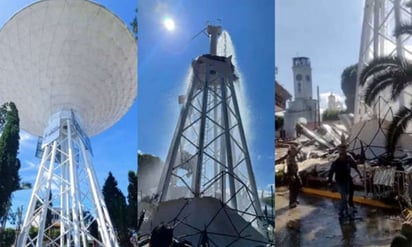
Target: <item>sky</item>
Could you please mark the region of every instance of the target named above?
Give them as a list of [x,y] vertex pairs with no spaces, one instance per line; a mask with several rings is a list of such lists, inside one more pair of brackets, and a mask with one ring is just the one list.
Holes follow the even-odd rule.
[[[118,182],[118,186],[122,191],[125,196],[127,196],[128,174],[129,170],[136,171],[137,165],[137,102],[136,99],[132,106],[123,118],[110,128],[103,132],[90,138],[94,155],[93,162],[98,181],[101,189],[110,171]],[[21,162],[21,168],[19,172],[22,182],[28,182],[34,184],[40,160],[34,156],[37,142],[37,137],[31,135],[21,130],[20,137],[20,148],[18,157]],[[135,15],[135,10],[137,7],[137,1],[121,1],[99,0],[94,2],[98,3],[104,6],[121,19],[129,26]],[[32,0],[22,0],[16,1],[0,0],[0,28],[7,22],[7,20],[20,10],[30,4],[36,2]],[[15,192],[13,196],[13,211],[17,207],[24,205],[24,211],[30,200],[31,189]]]
[[276,65],[278,69],[277,80],[293,95],[294,91],[293,87],[292,58],[298,56],[310,57],[312,67],[313,97],[317,99],[316,92],[316,87],[319,86],[321,97],[321,108],[327,108],[327,96],[331,93],[336,94],[338,100],[343,101],[344,96],[340,86],[342,71],[348,66],[357,63],[359,55],[361,36],[361,28],[363,15],[364,1],[356,0],[313,0],[309,1],[301,0],[275,0],[275,57]]
[[[152,1],[139,1],[139,10],[138,14],[139,26],[139,107],[139,134],[138,138],[139,152],[151,154],[159,157],[164,161],[166,157],[178,119],[180,108],[178,102],[178,96],[186,93],[185,82],[191,63],[197,56],[209,53],[209,41],[207,36],[203,34],[197,35],[207,24],[222,25],[223,29],[229,32],[236,51],[237,68],[243,76],[244,81],[243,85],[246,96],[245,104],[249,115],[243,119],[248,121],[249,130],[246,134],[253,167],[259,190],[269,190],[268,184],[274,184],[274,51],[274,0],[251,1],[247,0],[229,0],[225,1],[213,0],[208,1],[154,0]],[[168,17],[174,20],[176,26],[174,31],[168,31],[163,24],[163,18]]]

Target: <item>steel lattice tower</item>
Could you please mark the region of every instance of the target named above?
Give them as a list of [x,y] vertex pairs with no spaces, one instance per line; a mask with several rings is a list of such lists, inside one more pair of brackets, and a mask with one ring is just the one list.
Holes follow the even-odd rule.
[[252,215],[260,217],[262,214],[244,130],[238,102],[238,97],[235,88],[238,79],[231,58],[217,55],[217,48],[218,38],[221,33],[221,26],[208,26],[207,30],[211,40],[210,45],[210,54],[201,56],[192,62],[193,74],[183,104],[168,154],[158,189],[160,202],[181,198],[193,198],[212,197],[218,199],[237,211],[246,219]]
[[[117,246],[117,239],[102,195],[97,180],[91,160],[91,149],[90,144],[73,111],[63,111],[54,115],[51,120],[46,135],[51,141],[43,140],[43,154],[26,215],[19,238],[18,246],[44,246],[45,242],[50,246],[60,245],[87,246],[88,240],[94,240],[105,246]],[[101,240],[92,235],[91,227],[96,220]],[[33,237],[29,236],[30,227],[37,225],[39,229],[38,234]],[[52,234],[55,227],[59,228],[59,236]],[[51,216],[55,218],[46,226],[47,218]]]
[[[365,0],[364,14],[363,19],[359,59],[358,70],[359,72],[374,58],[390,55],[395,55],[407,58],[411,58],[412,52],[412,41],[410,36],[406,35],[395,37],[394,32],[396,27],[403,23],[410,23],[412,20],[412,10],[410,6],[410,1],[406,0]],[[386,112],[390,107],[395,111],[401,103],[408,102],[411,98],[408,88],[399,101],[392,104],[378,104],[371,110],[363,101],[365,87],[364,89],[359,86],[359,77],[360,73],[358,73],[358,77],[356,90],[355,107],[355,123],[369,119],[378,112]],[[388,89],[381,94],[385,98],[390,98],[383,95],[390,95]]]

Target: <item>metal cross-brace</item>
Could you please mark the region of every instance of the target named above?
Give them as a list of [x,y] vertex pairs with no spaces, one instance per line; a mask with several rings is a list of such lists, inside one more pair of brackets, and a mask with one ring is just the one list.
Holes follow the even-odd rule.
[[[118,247],[117,239],[92,166],[90,154],[90,147],[86,137],[79,129],[81,125],[72,111],[62,111],[52,116],[43,139],[43,153],[41,162],[19,238],[17,246],[87,246],[90,241],[103,246]],[[38,228],[38,232],[34,234],[30,232],[34,228]]]
[[[257,219],[258,223],[263,217],[252,167],[236,93],[235,84],[237,77],[234,72],[234,67],[230,57],[216,56],[216,44],[211,44],[211,54],[198,57],[192,64],[193,73],[172,141],[158,188],[159,200],[161,202],[185,197],[186,198],[213,197],[228,205],[235,210],[247,220]],[[221,32],[219,28],[208,27],[208,31],[211,35],[212,43],[217,41],[217,35]]]
[[[365,0],[364,14],[363,19],[359,56],[355,104],[355,123],[369,119],[373,112],[385,111],[387,108],[371,109],[363,102],[365,87],[360,87],[360,73],[364,67],[374,59],[379,57],[391,55],[408,59],[412,59],[412,40],[410,35],[395,36],[394,33],[397,27],[404,23],[412,24],[412,12],[409,6],[409,0]],[[402,94],[399,101],[391,104],[392,108],[396,109],[405,102],[409,102],[411,98],[408,94],[412,90],[406,89],[404,94]],[[389,88],[380,95],[386,95],[385,98],[389,99]]]

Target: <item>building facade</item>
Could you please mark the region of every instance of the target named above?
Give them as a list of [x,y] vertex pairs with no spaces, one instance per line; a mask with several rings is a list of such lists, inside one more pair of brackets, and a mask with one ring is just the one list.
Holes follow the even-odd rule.
[[293,60],[292,70],[293,74],[294,88],[294,100],[289,102],[287,109],[285,113],[285,127],[286,137],[291,138],[296,137],[296,124],[298,121],[304,123],[310,127],[314,127],[318,117],[317,104],[317,100],[313,99],[312,78],[312,71],[311,64],[309,58],[305,57],[294,57]]

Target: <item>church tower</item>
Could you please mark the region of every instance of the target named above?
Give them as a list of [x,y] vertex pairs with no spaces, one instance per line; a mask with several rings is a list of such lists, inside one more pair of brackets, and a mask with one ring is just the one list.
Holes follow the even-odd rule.
[[294,81],[294,93],[295,99],[300,99],[298,98],[307,99],[312,99],[312,75],[311,71],[312,71],[310,62],[309,58],[305,57],[296,57],[294,58],[293,59],[293,64],[292,68]]
[[294,100],[290,101],[285,113],[285,127],[286,137],[291,138],[296,137],[296,124],[299,122],[304,123],[306,127],[311,129],[315,128],[316,124],[317,116],[317,100],[313,99],[312,96],[313,91],[312,88],[312,72],[310,60],[308,57],[295,57],[291,60],[293,60],[292,67],[294,87]]

